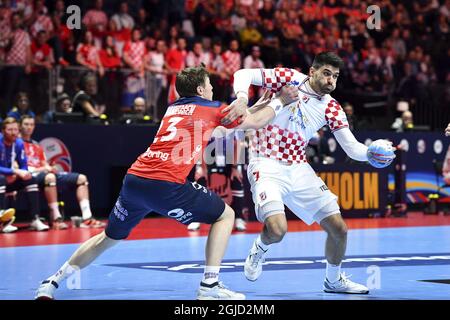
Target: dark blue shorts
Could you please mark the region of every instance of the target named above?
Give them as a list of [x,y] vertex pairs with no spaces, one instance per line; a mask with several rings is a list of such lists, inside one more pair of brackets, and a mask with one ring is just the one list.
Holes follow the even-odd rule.
[[171,182],[142,178],[131,174],[127,174],[124,179],[122,188],[116,203],[109,216],[109,220],[108,225],[105,231],[108,237],[118,240],[127,238],[133,228],[149,213],[153,211],[176,220],[184,224],[188,224],[192,222],[199,222],[209,224],[214,223],[222,214],[225,208],[225,204],[221,198],[213,192],[198,183],[188,181],[184,184],[180,184]]
[[[79,173],[71,172],[59,172],[61,173],[56,173],[56,179],[58,191],[64,191],[75,190],[78,186],[77,184],[78,178],[80,174]],[[45,186],[45,177],[48,173],[42,172],[35,175],[38,185],[41,189],[42,191]]]

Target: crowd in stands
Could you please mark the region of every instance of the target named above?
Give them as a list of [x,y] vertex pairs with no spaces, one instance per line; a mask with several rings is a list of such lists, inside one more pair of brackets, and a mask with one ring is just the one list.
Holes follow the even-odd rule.
[[[0,10],[0,60],[3,65],[2,108],[3,117],[13,106],[15,94],[22,90],[28,91],[34,101],[48,101],[37,83],[43,83],[44,72],[56,67],[80,66],[96,74],[99,80],[99,96],[106,97],[102,89],[106,70],[129,70],[123,77],[116,77],[115,81],[121,81],[121,109],[131,108],[135,97],[146,97],[147,108],[164,108],[165,104],[175,99],[174,76],[181,68],[204,63],[212,74],[218,100],[228,101],[232,99],[231,81],[234,72],[240,68],[272,68],[280,65],[297,68],[306,74],[315,54],[325,50],[334,50],[344,59],[346,67],[341,73],[337,89],[367,93],[374,92],[393,95],[414,105],[421,88],[434,84],[446,84],[450,81],[449,64],[449,0],[425,0],[417,1],[395,0],[381,0],[376,2],[381,14],[378,28],[367,28],[368,15],[368,1],[354,0],[154,0],[150,1],[136,0],[123,1],[105,0],[86,1],[2,0]],[[66,7],[76,3],[81,9],[82,30],[71,30],[66,23],[68,17]],[[38,116],[44,114],[50,107],[44,103],[33,107]],[[152,75],[146,82],[143,75],[147,72]],[[103,112],[98,108],[92,115],[97,116]],[[77,88],[68,94],[73,98]],[[106,103],[105,113],[110,112]]]

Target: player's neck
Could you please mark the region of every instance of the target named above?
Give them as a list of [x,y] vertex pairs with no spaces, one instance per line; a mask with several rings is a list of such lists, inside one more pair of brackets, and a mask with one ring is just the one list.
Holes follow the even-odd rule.
[[321,94],[314,82],[310,77],[306,82],[305,84],[307,88],[310,88],[313,92],[315,94],[321,97],[325,94]]

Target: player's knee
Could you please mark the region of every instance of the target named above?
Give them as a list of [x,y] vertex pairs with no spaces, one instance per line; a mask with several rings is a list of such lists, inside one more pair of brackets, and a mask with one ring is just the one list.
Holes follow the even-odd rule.
[[82,174],[81,173],[78,177],[77,182],[78,185],[87,185],[88,182],[87,177],[86,175]]
[[51,183],[56,183],[56,175],[52,173],[47,173],[49,174],[46,174],[45,178],[45,182],[47,185]]
[[234,223],[235,215],[235,213],[233,209],[227,204],[226,203],[225,208],[222,214],[217,220],[217,221],[224,220],[228,220],[233,222],[231,223]]

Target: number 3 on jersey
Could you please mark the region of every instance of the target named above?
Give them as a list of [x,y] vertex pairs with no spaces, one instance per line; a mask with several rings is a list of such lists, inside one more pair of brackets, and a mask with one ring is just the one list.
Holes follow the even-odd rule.
[[[177,127],[176,126],[180,121],[184,119],[185,118],[179,117],[173,117],[168,120],[169,126],[164,130],[164,134],[168,133],[168,134],[161,137],[161,142],[164,142],[172,140],[176,135],[177,131]],[[157,133],[153,143],[156,143],[158,141],[158,137],[159,133],[163,130],[164,124],[164,120],[162,120],[161,123],[160,128]]]

